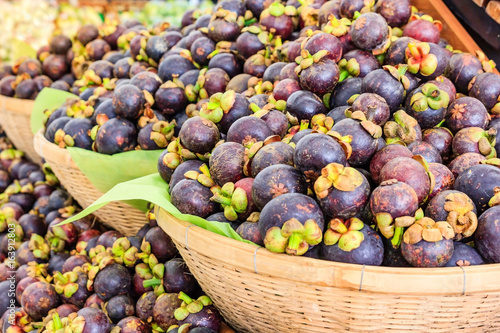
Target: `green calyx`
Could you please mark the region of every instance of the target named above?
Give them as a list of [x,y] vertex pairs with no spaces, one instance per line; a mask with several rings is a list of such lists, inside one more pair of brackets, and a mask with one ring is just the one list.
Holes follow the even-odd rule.
[[386,139],[387,144],[402,142],[406,144],[409,144],[415,141],[417,137],[417,132],[416,127],[418,124],[417,120],[412,117],[402,110],[396,111],[393,116],[395,121],[389,121],[384,125],[383,132]]
[[348,252],[352,251],[360,246],[364,239],[364,235],[361,231],[365,226],[361,220],[357,218],[352,218],[345,221],[338,218],[335,218],[330,221],[328,225],[327,230],[324,235],[324,241],[325,245],[329,246],[337,244],[341,250]]
[[422,86],[422,92],[417,93],[413,95],[410,101],[411,106],[414,111],[419,112],[425,111],[430,108],[436,110],[443,108],[447,108],[449,103],[449,97],[448,93],[440,89],[435,85],[431,83],[427,83]]
[[479,152],[483,155],[488,159],[497,157],[497,153],[495,148],[497,131],[494,127],[487,130],[484,130],[480,128],[469,128],[467,134],[472,141],[477,143]]
[[116,240],[113,245],[111,251],[116,261],[123,264],[128,267],[134,267],[137,260],[138,248],[131,246],[130,242],[125,236]]
[[314,190],[318,198],[321,199],[325,198],[333,188],[345,192],[352,192],[363,183],[364,179],[361,173],[355,169],[350,167],[344,167],[343,165],[336,163],[331,163],[322,169],[320,178],[319,176],[314,184]]
[[204,164],[199,168],[200,172],[194,171],[189,171],[184,174],[185,178],[189,179],[196,180],[201,184],[206,187],[212,188],[217,185],[216,184],[213,180],[211,176],[207,165],[205,164]]
[[50,246],[46,243],[44,238],[41,236],[36,234],[32,234],[30,241],[28,245],[30,251],[32,251],[32,252],[35,257],[40,259],[44,259],[44,260],[49,258],[50,250]]
[[383,66],[383,69],[387,71],[396,79],[402,84],[406,92],[410,87],[410,83],[409,79],[405,75],[408,69],[408,65],[404,65],[400,64],[401,65],[393,66],[388,66],[390,65]]
[[383,133],[382,128],[378,125],[375,124],[367,119],[365,114],[361,111],[355,111],[353,112],[346,110],[346,117],[348,114],[350,118],[358,121],[362,128],[366,131],[375,139],[377,139],[381,137]]
[[281,16],[285,14],[285,6],[282,4],[278,2],[275,2],[271,4],[268,9],[269,10],[269,14],[276,17]]
[[[159,296],[165,292],[163,283],[163,279],[165,272],[165,268],[164,264],[158,262],[158,260],[154,254],[149,253],[149,251],[146,251],[138,256],[145,262],[136,266],[136,272],[140,277],[144,279],[143,284],[144,288],[153,287],[155,295]],[[143,242],[143,246],[140,247],[144,249],[142,250],[150,250],[150,244],[147,242]]]
[[326,134],[327,132],[331,130],[334,124],[334,122],[333,118],[329,117],[328,117],[324,114],[317,114],[312,117],[311,121],[312,129]]
[[225,184],[222,188],[214,187],[213,192],[214,196],[210,200],[220,203],[224,210],[224,215],[228,220],[232,221],[236,221],[238,218],[238,213],[244,213],[248,206],[248,201],[246,191],[239,187],[235,187],[234,183],[230,182]]
[[52,313],[52,319],[46,324],[45,328],[40,330],[41,332],[46,333],[82,333],[84,329],[85,325],[85,318],[82,316],[78,316],[76,312],[70,314],[68,317],[60,318],[57,312]]
[[328,23],[324,26],[322,30],[327,33],[331,34],[337,37],[340,37],[345,35],[349,32],[350,28],[350,25],[353,23],[347,18],[336,19],[335,15],[331,14],[328,18],[329,19]]
[[211,96],[209,102],[202,105],[200,112],[200,116],[210,120],[215,123],[220,122],[224,114],[228,113],[234,105],[236,98],[236,92],[232,90],[229,90],[224,93],[217,93]]
[[150,136],[150,139],[156,143],[160,148],[165,148],[174,135],[174,131],[176,124],[175,120],[169,122],[163,121],[154,122]]
[[196,300],[194,300],[187,295],[183,292],[180,292],[178,296],[183,302],[179,308],[174,311],[174,317],[179,321],[185,320],[190,314],[195,314],[201,311],[205,307],[213,304],[210,298],[205,295],[201,296]]
[[300,65],[295,68],[296,75],[300,75],[301,71],[311,66],[315,63],[317,63],[323,58],[329,54],[329,52],[325,50],[319,51],[313,55],[312,55],[306,50],[302,50],[300,56],[295,59],[295,61]]
[[490,199],[488,203],[490,207],[492,207],[500,205],[500,187],[495,187],[494,190],[494,194],[492,198]]
[[436,55],[430,53],[430,48],[429,44],[424,42],[418,43],[409,43],[407,48],[405,51],[408,67],[409,73],[415,74],[419,73],[424,76],[428,76],[434,73],[437,68],[438,62]]
[[[63,273],[59,272],[55,272],[53,277],[55,283],[54,287],[57,293],[62,295],[67,298],[71,297],[78,291],[79,286],[77,282],[79,277],[76,268],[74,271]],[[81,272],[81,267],[80,270]]]
[[286,253],[292,255],[302,255],[307,252],[310,246],[319,244],[322,240],[322,231],[314,219],[309,219],[303,224],[296,219],[292,218],[284,223],[282,227],[271,227],[266,233],[264,241],[265,246],[270,252]]
[[353,139],[351,135],[342,136],[341,134],[335,131],[329,130],[326,134],[334,139],[340,144],[346,155],[346,158],[349,159],[352,153],[352,148],[351,144],[352,140]]
[[352,58],[348,60],[344,59],[341,59],[338,64],[340,71],[339,82],[341,82],[348,78],[352,77],[356,77],[359,75],[360,71],[360,66],[356,59]]

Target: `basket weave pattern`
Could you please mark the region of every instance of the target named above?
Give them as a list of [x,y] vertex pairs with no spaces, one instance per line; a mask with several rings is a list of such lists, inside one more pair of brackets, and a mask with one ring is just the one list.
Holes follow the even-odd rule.
[[[79,203],[82,208],[86,208],[102,196],[104,194],[98,190],[80,170],[72,160],[68,151],[53,144],[46,140],[40,131],[35,136],[34,143],[36,151],[43,157],[50,166],[62,184],[73,198]],[[146,223],[146,218],[143,212],[123,202],[113,202],[92,213],[97,217],[106,225],[115,229],[126,236],[135,235],[138,230]]]
[[34,101],[30,100],[23,100],[0,96],[0,124],[16,148],[24,152],[30,160],[41,165],[42,160],[33,147],[33,136],[30,125],[30,119]]
[[[466,332],[500,332],[500,285],[495,282],[493,286],[490,280],[500,278],[500,265],[490,265],[479,267],[466,267],[467,277],[460,268],[429,269],[374,267],[336,263],[305,258],[296,258],[271,253],[264,249],[223,237],[175,218],[162,210],[157,210],[157,222],[172,238],[192,273],[232,327],[242,332],[361,332]],[[484,284],[485,292],[475,291]],[[464,285],[467,291],[463,295]]]

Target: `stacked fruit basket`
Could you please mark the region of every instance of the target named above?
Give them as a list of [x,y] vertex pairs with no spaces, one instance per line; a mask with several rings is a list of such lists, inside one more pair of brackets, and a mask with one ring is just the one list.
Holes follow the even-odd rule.
[[[230,332],[221,319],[242,332],[419,331],[500,331],[500,176],[497,134],[500,129],[500,74],[440,1],[350,0],[269,2],[257,0],[221,0],[210,11],[186,10],[178,27],[166,21],[147,26],[135,20],[81,26],[74,39],[58,35],[37,52],[37,58],[20,58],[12,67],[3,66],[0,91],[5,101],[34,100],[28,135],[35,135],[31,146],[54,174],[48,178],[56,178],[81,207],[58,207],[59,219],[47,225],[49,231],[30,238],[26,232],[16,233],[17,256],[27,256],[31,251],[38,265],[17,300],[16,329],[28,331],[199,332]],[[7,181],[2,200],[9,207],[35,192],[30,189],[47,181],[29,178],[41,169],[6,146],[5,158],[17,160],[4,167]],[[46,273],[39,265],[49,262],[56,253],[68,253],[68,267]],[[47,219],[38,207],[44,204],[36,197],[22,211]],[[95,220],[103,222],[85,237],[78,226]],[[14,225],[21,225],[22,216],[10,216]],[[12,265],[29,264],[18,259]]]

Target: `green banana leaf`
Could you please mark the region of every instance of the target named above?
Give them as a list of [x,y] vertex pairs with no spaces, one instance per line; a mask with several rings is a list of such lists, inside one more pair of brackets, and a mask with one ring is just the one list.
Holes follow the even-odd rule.
[[101,208],[107,204],[113,201],[144,200],[144,204],[150,202],[164,209],[176,218],[186,221],[213,232],[239,241],[243,241],[252,244],[254,243],[242,239],[231,227],[228,223],[224,223],[213,221],[208,221],[202,218],[193,215],[183,214],[171,203],[168,191],[168,186],[162,179],[158,173],[156,173],[126,182],[118,184],[91,205],[79,213],[61,223],[61,225],[73,222],[86,216]]
[[[125,182],[148,175],[152,174],[157,172],[157,161],[163,150],[139,150],[110,155],[101,154],[96,152],[74,147],[67,147],[68,151],[72,159],[78,167],[83,173],[98,190],[105,193],[119,183]],[[75,95],[55,89],[45,88],[40,93],[35,101],[31,119],[31,126],[34,133],[43,128],[43,110],[57,108],[70,97],[78,98]],[[144,201],[131,201],[127,203],[141,210],[146,211],[147,207]]]
[[39,130],[44,128],[44,124],[43,121],[44,117],[43,112],[48,109],[54,109],[59,107],[69,98],[77,98],[79,97],[68,92],[63,91],[51,88],[44,88],[38,95],[35,100],[30,121],[32,133],[35,135]]
[[17,39],[12,39],[11,41],[12,51],[13,49],[12,60],[14,60],[20,58],[23,56],[36,59],[37,58],[37,54],[36,50],[27,43],[21,40]]

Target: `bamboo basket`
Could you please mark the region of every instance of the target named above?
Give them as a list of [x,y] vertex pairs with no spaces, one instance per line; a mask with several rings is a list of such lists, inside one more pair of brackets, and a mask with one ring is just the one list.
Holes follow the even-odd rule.
[[[82,208],[86,208],[93,203],[103,195],[89,180],[76,165],[73,161],[68,151],[53,144],[46,140],[41,130],[35,135],[34,144],[36,152],[46,160],[62,184],[73,198],[79,203]],[[146,223],[146,218],[145,213],[123,202],[113,202],[94,212],[93,214],[100,219],[102,223],[120,232],[126,236],[135,235],[138,230]]]
[[162,209],[156,209],[157,221],[173,240],[192,273],[231,326],[238,331],[251,333],[308,332],[500,332],[500,264],[464,267],[431,269],[378,267],[339,263],[302,257],[293,257],[283,254],[272,253],[263,248],[241,242],[216,234],[174,217]]
[[33,147],[33,139],[34,137],[31,130],[30,119],[34,103],[34,100],[25,100],[2,96],[0,96],[0,124],[16,148],[24,152],[30,160],[41,165],[42,160]]

